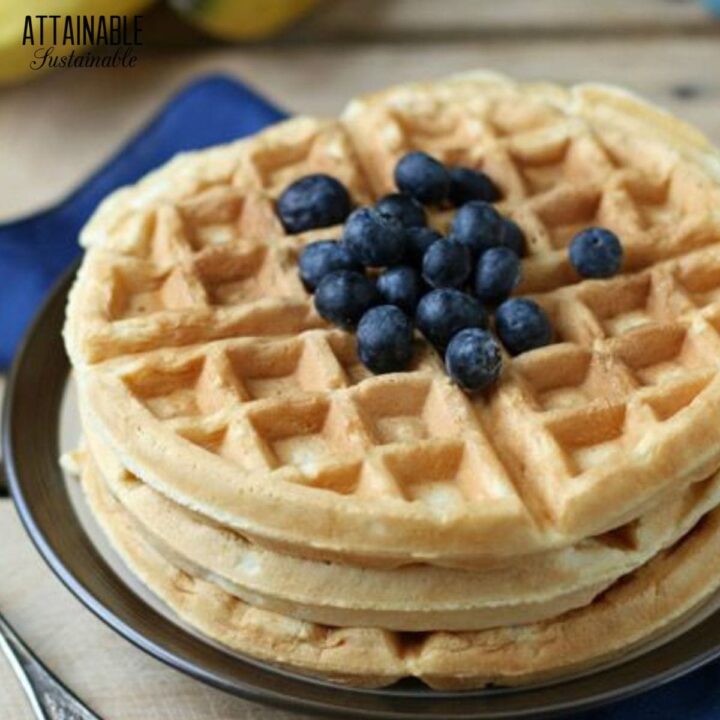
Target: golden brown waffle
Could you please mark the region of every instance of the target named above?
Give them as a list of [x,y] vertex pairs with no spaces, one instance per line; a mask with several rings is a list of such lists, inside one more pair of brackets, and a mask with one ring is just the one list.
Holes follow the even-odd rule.
[[[547,291],[579,281],[569,263],[566,249],[576,232],[596,224],[614,230],[622,239],[625,271],[638,271],[659,262],[716,243],[720,235],[719,190],[720,164],[716,151],[698,131],[618,88],[581,84],[568,90],[549,84],[516,84],[488,73],[470,73],[450,81],[405,85],[350,102],[343,116],[374,196],[395,190],[392,175],[397,160],[411,149],[422,149],[446,163],[480,167],[503,188],[503,202],[498,206],[523,226],[528,242],[528,258],[523,261],[524,282],[517,293]],[[436,224],[444,228],[453,213],[436,216]],[[617,308],[618,314],[646,309],[641,307]]]
[[87,451],[99,476],[135,524],[136,530],[153,548],[175,566],[210,581],[248,603],[292,617],[328,625],[375,627],[403,631],[438,630],[474,630],[540,621],[587,604],[603,590],[681,538],[720,501],[720,474],[669,498],[623,531],[583,541],[579,545],[533,556],[532,560],[509,562],[500,567],[475,572],[416,565],[392,569],[359,568],[341,564],[299,559],[257,546],[241,536],[175,504],[124,469],[106,445],[91,434],[86,436]]
[[592,604],[543,623],[477,632],[396,633],[372,628],[335,628],[299,621],[243,602],[212,583],[178,569],[142,539],[134,524],[87,463],[82,481],[95,515],[118,552],[140,579],[186,622],[237,651],[301,672],[356,686],[384,686],[411,674],[437,689],[465,689],[490,683],[511,684],[541,680],[607,660],[644,642],[660,631],[665,631],[708,598],[720,582],[720,511],[711,512],[683,541],[607,591]]
[[[251,537],[298,555],[389,566],[415,562],[472,566],[570,544],[634,520],[667,492],[706,478],[720,466],[720,335],[719,161],[717,153],[694,130],[622,92],[593,86],[564,89],[479,76],[400,88],[353,102],[341,122],[294,119],[244,142],[179,158],[136,185],[108,198],[82,233],[88,250],[70,301],[66,334],[90,428],[103,437],[127,468],[167,496]],[[530,243],[524,291],[534,291],[553,319],[558,343],[507,361],[500,382],[490,393],[470,398],[447,380],[438,357],[421,342],[411,371],[374,378],[358,364],[351,335],[327,328],[314,311],[296,276],[296,250],[310,238],[338,236],[338,228],[286,238],[272,212],[272,202],[289,181],[312,171],[328,171],[345,182],[358,203],[389,189],[388,171],[398,155],[412,148],[426,149],[446,161],[484,167],[505,192],[503,208],[523,226]],[[624,242],[627,273],[611,280],[579,282],[567,265],[564,249],[575,230],[596,223],[611,227]],[[441,227],[448,219],[441,214],[432,220]]]

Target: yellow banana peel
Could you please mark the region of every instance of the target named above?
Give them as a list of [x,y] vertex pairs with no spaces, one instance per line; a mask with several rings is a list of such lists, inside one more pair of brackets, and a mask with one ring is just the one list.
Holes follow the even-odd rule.
[[[35,52],[38,48],[37,39],[39,35],[39,21],[35,16],[40,15],[82,16],[121,15],[127,16],[135,14],[151,4],[154,0],[56,0],[50,4],[17,0],[0,0],[0,85],[6,85],[43,71],[34,71],[31,66]],[[27,15],[32,17],[32,25],[36,42],[35,46],[23,44],[24,29]],[[87,48],[69,45],[57,44],[53,53],[57,57],[68,55],[74,50],[77,55]]]
[[209,34],[222,39],[247,41],[264,39],[279,32],[304,15],[317,4],[318,0],[169,0],[171,6],[180,13],[189,21]]

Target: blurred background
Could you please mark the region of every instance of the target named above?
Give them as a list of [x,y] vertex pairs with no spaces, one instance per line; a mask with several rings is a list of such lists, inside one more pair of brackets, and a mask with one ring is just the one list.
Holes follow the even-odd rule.
[[[720,18],[720,0],[257,0],[0,0],[0,224],[41,210],[63,199],[144,125],[167,100],[195,77],[218,72],[239,78],[291,113],[337,114],[351,96],[403,81],[438,77],[475,68],[487,68],[525,80],[542,79],[561,82],[604,81],[628,87],[698,126],[720,145]],[[12,516],[8,500],[0,500],[0,525],[4,532],[0,556],[0,593],[7,607],[12,592],[14,617],[25,638],[84,697],[113,717],[148,717],[146,708],[154,707],[153,717],[175,717],[174,708],[182,706],[192,717],[290,718],[286,714],[243,704],[183,678],[140,654],[90,617],[46,571]],[[142,46],[134,49],[138,61],[134,68],[79,68],[29,72],[33,49],[19,44],[26,14],[125,13],[142,15]],[[7,665],[0,662],[0,718],[31,718],[30,710]],[[6,267],[0,257],[0,286],[25,287],[12,266],[13,253],[29,246],[22,227],[6,231]],[[0,341],[19,303],[3,304],[0,295]],[[117,678],[116,668],[122,669],[140,691],[136,699]],[[94,662],[97,673],[86,672]]]
[[[14,78],[11,64],[2,55],[3,36],[17,35],[8,22],[14,5],[20,13],[97,11],[98,2],[75,0],[49,2],[2,0],[0,7],[0,67],[6,76],[0,91],[0,221],[43,209],[69,192],[174,93],[195,75],[219,71],[241,78],[292,113],[336,114],[350,96],[401,81],[433,77],[482,66],[522,78],[564,81],[599,80],[625,85],[674,111],[720,141],[720,22],[700,0],[357,0],[175,0],[172,10],[166,2],[135,0],[129,12],[143,14],[142,45],[135,68],[56,70]],[[109,12],[120,12],[126,0],[117,0]]]

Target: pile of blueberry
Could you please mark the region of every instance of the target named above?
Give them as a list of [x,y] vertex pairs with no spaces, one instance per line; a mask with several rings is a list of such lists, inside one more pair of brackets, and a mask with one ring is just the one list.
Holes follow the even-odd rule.
[[[525,251],[525,238],[518,224],[500,214],[492,204],[501,198],[497,187],[486,174],[466,167],[447,167],[423,152],[411,152],[402,157],[395,168],[394,178],[399,192],[382,197],[375,205],[353,209],[347,189],[336,179],[324,174],[307,175],[289,186],[278,199],[276,210],[287,232],[296,233],[346,222],[341,239],[316,241],[304,247],[299,260],[300,275],[307,290],[314,293],[315,305],[321,316],[343,328],[357,328],[358,357],[375,374],[405,370],[411,359],[414,326],[444,355],[446,369],[451,378],[466,390],[480,390],[496,381],[502,366],[501,346],[489,329],[488,307],[494,309],[494,329],[508,353],[515,355],[551,343],[553,334],[549,319],[540,306],[529,298],[508,298],[521,279],[521,259]],[[601,228],[590,228],[576,235],[569,250],[570,261],[582,277],[608,277],[619,270],[623,250],[615,234]],[[427,225],[425,205],[458,207],[447,238]]]

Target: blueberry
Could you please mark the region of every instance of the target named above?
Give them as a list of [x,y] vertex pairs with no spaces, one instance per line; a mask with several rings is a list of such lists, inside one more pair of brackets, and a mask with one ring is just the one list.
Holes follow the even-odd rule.
[[410,315],[414,315],[417,304],[424,291],[425,286],[418,270],[410,266],[404,265],[390,268],[377,279],[377,289],[386,303],[395,305]]
[[481,255],[476,267],[474,279],[474,286],[475,292],[479,299],[485,303],[492,304],[498,304],[507,298],[520,281],[521,275],[521,267],[519,259],[515,252],[505,247],[492,248]]
[[306,288],[312,292],[326,274],[338,270],[355,270],[361,272],[363,268],[354,258],[344,246],[333,240],[326,240],[312,243],[304,247],[300,254],[298,263],[301,278]]
[[357,331],[358,355],[363,364],[374,373],[400,372],[406,368],[412,357],[412,348],[413,326],[411,320],[395,305],[380,305],[369,310],[362,316]]
[[383,215],[393,218],[406,228],[417,227],[422,227],[426,225],[426,216],[425,211],[421,204],[411,197],[400,193],[394,193],[385,196],[378,201],[375,206],[378,211]]
[[380,302],[379,294],[374,283],[365,276],[358,272],[347,270],[339,270],[326,275],[321,281],[317,287],[315,295],[315,306],[321,316],[331,322],[344,328],[351,328],[357,323],[366,311]]
[[499,242],[500,246],[508,248],[516,253],[521,258],[525,253],[526,245],[525,237],[523,232],[519,225],[509,218],[503,218],[499,235]]
[[553,331],[548,317],[543,309],[535,301],[525,298],[514,298],[506,301],[497,308],[495,316],[496,331],[500,339],[510,354],[515,355],[547,345],[552,341]]
[[431,245],[438,240],[442,239],[442,235],[433,229],[428,227],[420,228],[408,228],[406,231],[406,246],[405,261],[417,266],[421,266],[423,258],[426,252]]
[[472,201],[462,206],[456,213],[451,226],[451,237],[467,246],[476,258],[487,249],[500,245],[500,236],[503,223],[503,219],[494,207],[488,203],[480,201]]
[[463,329],[471,327],[482,328],[487,328],[487,315],[481,303],[475,298],[458,290],[445,288],[431,291],[420,300],[416,313],[416,322],[419,329],[432,344],[439,348],[445,348],[454,334]]
[[495,184],[485,173],[466,167],[453,167],[448,169],[451,181],[449,198],[454,206],[459,207],[470,201],[477,200],[488,202],[495,202],[500,199],[501,193]]
[[394,176],[397,187],[400,191],[413,197],[423,204],[438,204],[447,198],[450,187],[450,176],[445,167],[438,161],[424,152],[415,151],[404,155],[396,165]]
[[570,262],[580,275],[587,278],[608,278],[618,272],[622,263],[623,249],[617,236],[609,230],[597,227],[592,227],[578,233],[573,239],[569,248]]
[[401,261],[405,251],[405,236],[403,228],[398,221],[383,215],[374,208],[364,207],[353,211],[347,220],[342,237],[343,242],[352,255],[363,265],[376,267],[391,265]]
[[454,381],[464,389],[472,391],[484,389],[496,381],[502,368],[502,357],[500,347],[497,341],[490,332],[476,328],[469,328],[460,331],[454,335],[449,344],[445,356],[445,363],[448,374]]
[[467,280],[471,271],[471,255],[469,249],[460,242],[450,239],[441,239],[432,244],[425,253],[422,264],[422,274],[425,281],[434,288],[449,287],[459,287]]
[[289,185],[277,199],[276,210],[286,231],[290,233],[298,233],[313,229],[335,225],[345,220],[351,209],[351,200],[347,190],[336,178],[323,174],[306,175]]

